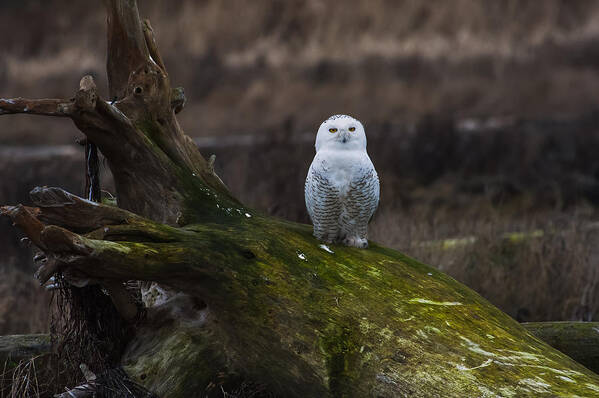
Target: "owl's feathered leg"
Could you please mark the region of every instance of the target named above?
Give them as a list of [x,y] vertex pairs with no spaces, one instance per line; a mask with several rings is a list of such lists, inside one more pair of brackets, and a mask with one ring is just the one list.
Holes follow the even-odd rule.
[[340,227],[339,222],[341,210],[341,205],[338,201],[335,191],[330,190],[320,189],[321,198],[313,202],[311,217],[314,226],[313,235],[319,240],[329,243],[337,243],[340,239]]
[[331,223],[314,223],[313,235],[319,240],[329,244],[337,242],[340,234],[338,226]]
[[367,231],[367,222],[360,215],[359,211],[349,211],[345,209],[341,212],[340,219],[341,232],[340,236],[343,244],[347,246],[361,248],[368,248]]

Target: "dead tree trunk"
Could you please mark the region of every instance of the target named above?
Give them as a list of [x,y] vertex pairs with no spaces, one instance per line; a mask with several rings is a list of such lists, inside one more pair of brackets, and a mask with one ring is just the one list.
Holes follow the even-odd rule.
[[[247,208],[234,198],[213,170],[212,161],[206,161],[178,125],[175,115],[184,105],[183,91],[172,88],[149,23],[140,21],[135,0],[106,0],[108,11],[108,75],[112,104],[98,96],[92,77],[84,77],[74,99],[0,99],[0,114],[21,113],[67,117],[105,154],[116,183],[118,208],[89,202],[55,188],[38,188],[31,193],[35,207],[6,206],[1,209],[47,255],[48,261],[37,273],[42,282],[58,271],[75,273],[114,286],[130,279],[157,282],[169,290],[156,287],[145,292],[148,313],[121,361],[129,377],[161,397],[222,396],[223,391],[254,392],[288,397],[363,396],[454,396],[591,395],[599,393],[599,377],[526,332],[520,325],[472,291],[443,274],[397,252],[372,244],[368,250],[322,245],[311,236],[311,227],[268,217]],[[116,297],[117,306],[127,308],[127,303]]]

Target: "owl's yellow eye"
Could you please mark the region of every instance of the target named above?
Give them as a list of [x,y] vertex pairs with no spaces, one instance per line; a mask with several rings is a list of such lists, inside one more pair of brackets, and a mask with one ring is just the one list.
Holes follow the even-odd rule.
[[350,132],[354,132],[355,131],[355,127],[351,127],[348,129]]
[[334,133],[338,131],[338,129],[336,128],[331,128],[330,127],[329,132]]

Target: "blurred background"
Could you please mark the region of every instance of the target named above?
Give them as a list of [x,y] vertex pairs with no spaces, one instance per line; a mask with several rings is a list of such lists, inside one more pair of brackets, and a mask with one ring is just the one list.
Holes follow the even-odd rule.
[[[304,179],[314,153],[313,143],[318,125],[331,114],[344,113],[360,119],[366,127],[369,152],[381,179],[381,203],[369,230],[372,240],[397,249],[434,266],[463,282],[518,320],[596,320],[599,316],[599,216],[599,2],[579,0],[492,0],[362,1],[276,0],[247,2],[239,0],[139,0],[141,14],[150,19],[173,84],[185,87],[188,103],[178,118],[186,133],[195,139],[204,155],[216,154],[216,171],[240,200],[267,213],[295,221],[309,222],[303,200]],[[106,99],[105,54],[105,15],[101,5],[88,2],[25,0],[0,1],[0,97],[72,97],[83,74],[92,74]],[[82,136],[69,120],[20,115],[0,117],[0,204],[29,203],[28,191],[37,185],[60,186],[79,195],[83,193],[84,175],[83,150],[74,141]],[[18,247],[19,235],[4,218],[0,223],[0,334],[47,331],[50,295],[34,282],[30,250]],[[104,189],[114,194],[108,171],[104,171]]]

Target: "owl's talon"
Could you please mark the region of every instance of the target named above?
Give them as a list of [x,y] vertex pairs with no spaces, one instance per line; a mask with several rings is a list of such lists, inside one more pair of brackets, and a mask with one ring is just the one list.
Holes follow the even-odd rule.
[[343,242],[346,246],[354,247],[364,249],[368,247],[368,243],[367,239],[362,238],[358,237],[346,237]]

